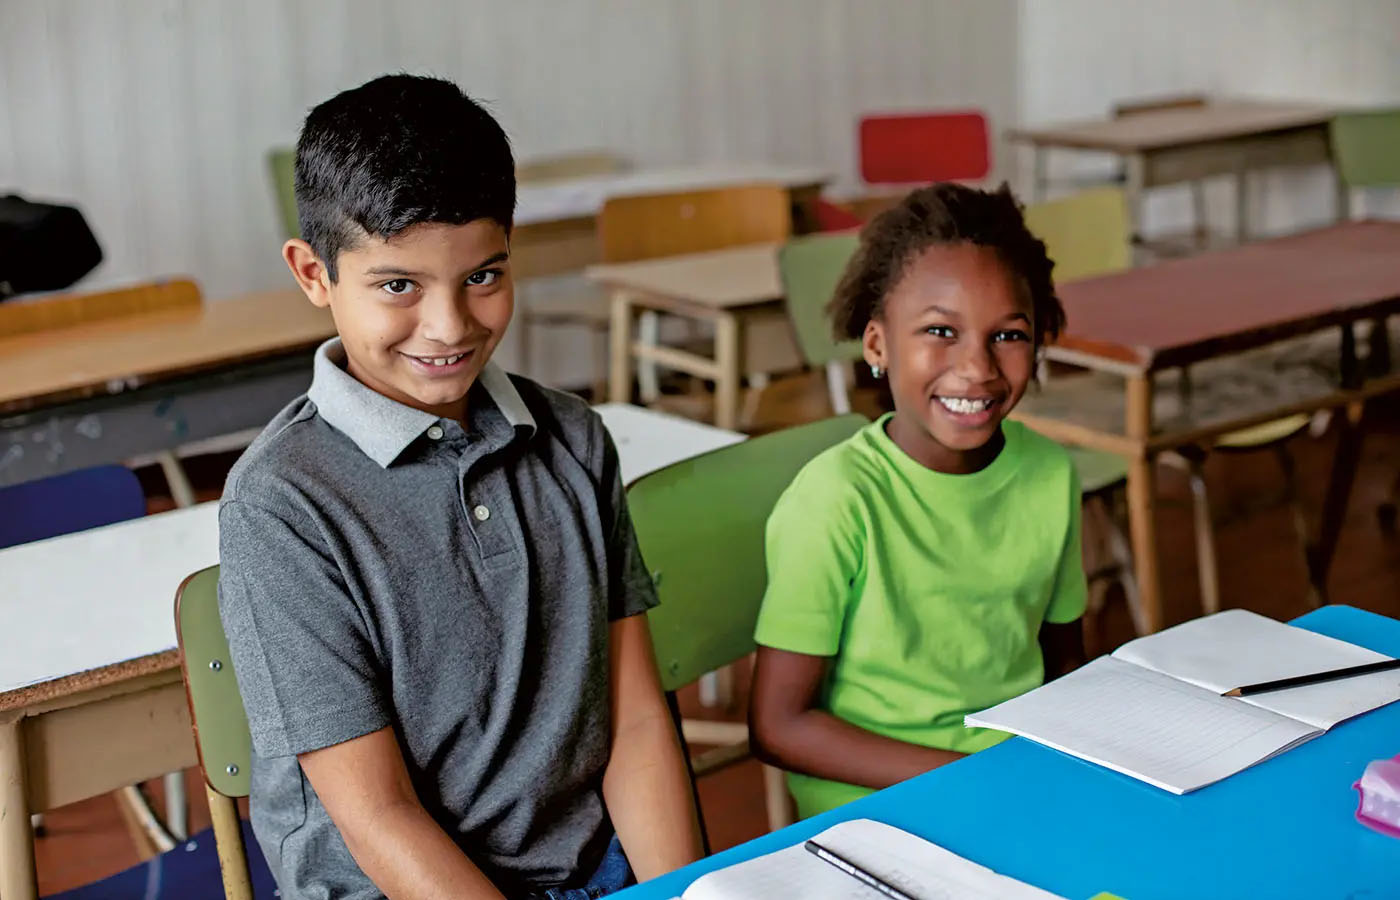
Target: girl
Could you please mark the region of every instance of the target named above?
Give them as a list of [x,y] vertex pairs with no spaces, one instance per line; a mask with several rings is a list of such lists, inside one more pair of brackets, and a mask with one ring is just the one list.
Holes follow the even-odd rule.
[[895,410],[816,458],[800,472],[773,510],[767,533],[768,586],[757,625],[758,653],[750,716],[752,737],[763,760],[789,770],[789,785],[803,818],[993,745],[1007,734],[962,726],[964,716],[1024,692],[1083,661],[1079,624],[1087,592],[1080,554],[1080,491],[1069,457],[1060,446],[1006,419],[1032,380],[1039,350],[1065,323],[1044,245],[1028,231],[1009,188],[986,192],[954,184],[937,184],[914,192],[869,224],[829,307],[838,339],[860,339],[873,375],[888,380]]

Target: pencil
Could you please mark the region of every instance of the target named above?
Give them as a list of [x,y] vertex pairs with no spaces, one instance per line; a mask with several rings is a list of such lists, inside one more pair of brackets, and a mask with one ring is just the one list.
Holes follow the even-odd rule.
[[1390,659],[1377,662],[1332,670],[1239,687],[1227,692],[1222,696],[1239,697],[1260,693],[1286,689],[1396,669],[1400,669],[1400,659]]
[[812,840],[807,840],[804,845],[805,849],[819,858],[869,887],[895,900],[919,900],[913,896],[881,879],[875,875]]

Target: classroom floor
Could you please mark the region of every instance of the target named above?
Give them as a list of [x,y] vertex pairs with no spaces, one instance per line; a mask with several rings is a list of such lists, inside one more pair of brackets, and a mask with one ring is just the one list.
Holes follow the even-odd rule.
[[[1268,454],[1214,455],[1207,464],[1207,475],[1216,511],[1226,519],[1217,528],[1222,605],[1246,607],[1282,620],[1307,611],[1305,568],[1289,510],[1280,504],[1255,508],[1278,490],[1280,475]],[[1375,408],[1329,582],[1329,599],[1400,618],[1400,537],[1380,530],[1375,512],[1400,469],[1400,402]],[[47,835],[36,841],[40,892],[44,895],[91,882],[139,862],[114,800],[106,795],[53,811],[46,816]],[[1166,467],[1159,468],[1160,503],[1158,517],[1167,623],[1176,623],[1199,613],[1189,490],[1183,474]],[[766,829],[761,772],[751,760],[702,779],[699,792],[713,847],[719,850],[759,835]],[[816,375],[777,380],[763,396],[754,418],[754,431],[766,431],[828,415],[824,382]],[[1305,500],[1315,510],[1325,485],[1335,439],[1330,433],[1319,440],[1304,436],[1292,441]],[[1133,636],[1123,603],[1112,601],[1088,637],[1093,652],[1107,652]],[[202,499],[216,499],[233,455],[194,460],[188,469]],[[193,831],[208,827],[209,819],[198,771],[186,772]],[[153,513],[171,506],[158,470],[141,472]],[[716,711],[701,708],[692,689],[680,698],[686,715],[741,718],[744,710]],[[874,391],[856,391],[856,408],[870,415],[879,412]],[[703,398],[667,398],[670,404],[703,416]],[[156,782],[144,786],[159,801],[160,785]],[[745,694],[746,673],[740,673],[737,694]]]

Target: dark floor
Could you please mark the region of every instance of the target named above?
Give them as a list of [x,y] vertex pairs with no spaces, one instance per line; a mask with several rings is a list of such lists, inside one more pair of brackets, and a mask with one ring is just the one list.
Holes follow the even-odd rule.
[[[1280,477],[1271,456],[1256,453],[1212,457],[1207,468],[1213,502],[1225,520],[1217,531],[1222,605],[1246,607],[1283,620],[1306,612],[1307,582],[1290,515],[1284,506],[1254,508],[1277,490]],[[1375,410],[1328,585],[1329,599],[1400,618],[1400,540],[1379,528],[1376,511],[1400,469],[1400,405]],[[112,797],[105,796],[53,811],[47,817],[48,835],[37,841],[40,890],[44,895],[92,881],[139,862]],[[1167,625],[1198,615],[1199,606],[1188,490],[1182,474],[1162,467],[1158,519]],[[761,775],[757,764],[748,761],[703,779],[699,790],[714,849],[723,849],[765,831]],[[757,412],[755,430],[764,431],[827,415],[824,384],[815,376],[780,380],[767,391]],[[1330,434],[1320,439],[1297,437],[1293,443],[1305,496],[1314,510],[1325,486],[1334,440]],[[1112,602],[1088,638],[1097,652],[1107,652],[1133,635],[1123,604]],[[231,456],[194,460],[189,468],[203,500],[216,498]],[[209,818],[197,772],[187,772],[193,829],[206,828]],[[158,470],[142,472],[153,512],[171,506]],[[681,697],[687,715],[725,715],[701,709],[692,690]],[[670,402],[703,414],[704,400],[682,396]],[[867,392],[856,399],[863,412],[875,413],[876,398]],[[159,783],[145,786],[158,799]]]

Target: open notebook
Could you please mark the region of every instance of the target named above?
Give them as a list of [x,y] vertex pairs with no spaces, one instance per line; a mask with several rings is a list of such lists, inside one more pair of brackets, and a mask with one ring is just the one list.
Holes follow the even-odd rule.
[[[919,900],[984,900],[1058,900],[1054,895],[1001,875],[898,828],[865,818],[841,823],[815,836],[816,842]],[[681,900],[735,900],[795,898],[815,900],[887,900],[884,895],[805,850],[802,843],[700,877],[683,893]]]
[[1241,686],[1384,660],[1383,654],[1242,610],[1231,610],[1185,623],[1129,643],[1070,674],[1026,694],[966,718],[966,724],[1009,731],[1180,794],[1211,784],[1319,735],[1342,721],[1400,699],[1400,671],[1390,671],[1241,698],[1228,698],[1220,695]]

